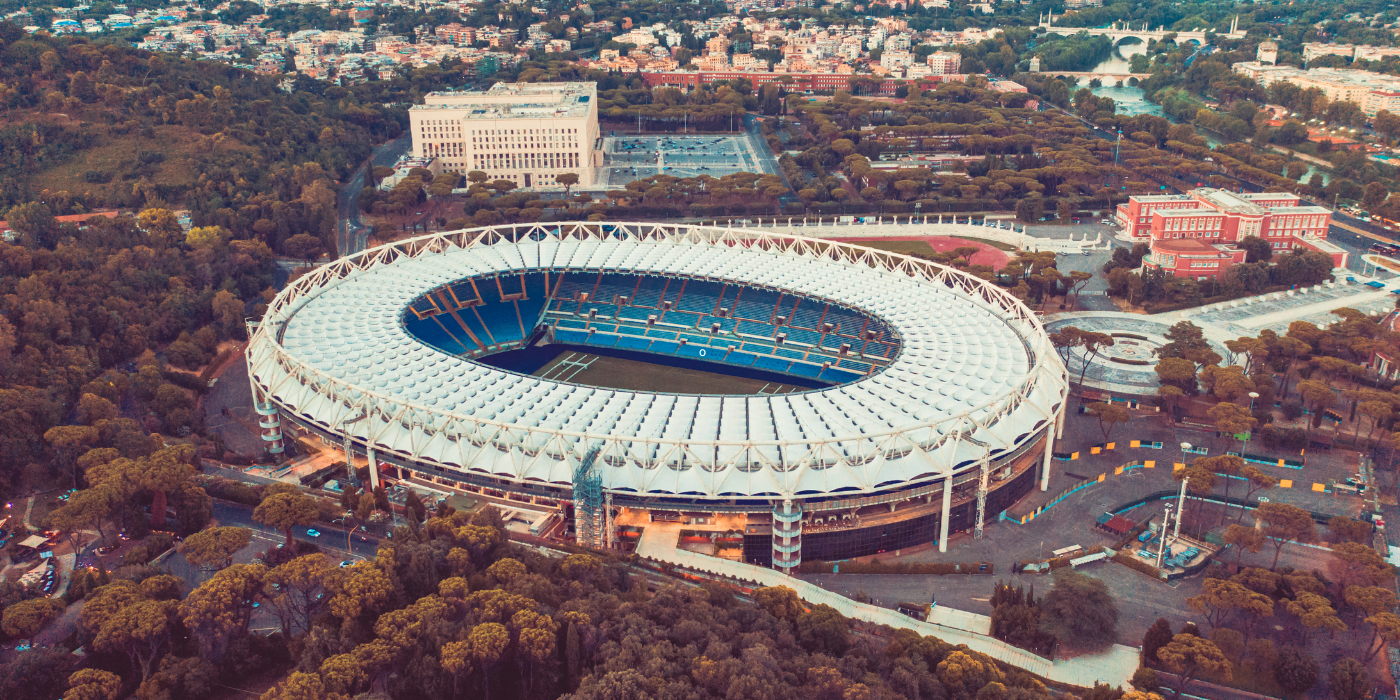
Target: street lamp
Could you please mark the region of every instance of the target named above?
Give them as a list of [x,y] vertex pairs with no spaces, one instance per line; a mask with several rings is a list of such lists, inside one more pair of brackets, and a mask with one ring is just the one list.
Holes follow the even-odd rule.
[[333,523],[340,523],[346,526],[347,542],[346,554],[352,554],[351,543],[351,534],[354,529],[353,524],[346,522],[353,516],[347,511],[347,515],[332,520]]
[[1182,462],[1184,467],[1186,463],[1186,459],[1185,455],[1188,451],[1192,449],[1192,445],[1188,442],[1183,442],[1180,444],[1182,455]]
[[1254,400],[1259,398],[1260,394],[1256,392],[1249,392],[1248,396],[1250,397],[1250,410],[1253,414],[1254,404]]

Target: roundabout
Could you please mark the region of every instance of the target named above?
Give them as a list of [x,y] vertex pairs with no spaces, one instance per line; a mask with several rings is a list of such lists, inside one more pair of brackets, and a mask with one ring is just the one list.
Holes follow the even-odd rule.
[[[1077,377],[1083,372],[1083,386],[1124,395],[1154,395],[1160,385],[1155,369],[1158,350],[1169,342],[1165,335],[1178,320],[1175,316],[1160,320],[1141,315],[1115,312],[1076,312],[1048,317],[1044,326],[1050,334],[1069,327],[1106,334],[1113,338],[1114,345],[1102,348],[1092,358],[1080,348],[1059,351],[1071,377]],[[1214,351],[1226,358],[1229,354],[1220,341],[1208,335],[1207,340]]]

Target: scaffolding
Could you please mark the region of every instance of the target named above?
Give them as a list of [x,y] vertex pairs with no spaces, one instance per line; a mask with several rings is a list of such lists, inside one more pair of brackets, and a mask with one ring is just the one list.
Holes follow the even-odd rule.
[[601,445],[593,444],[575,471],[573,489],[574,499],[576,540],[579,545],[598,548],[603,548],[609,545],[610,535],[607,531],[609,518],[602,491],[601,477],[594,468]]

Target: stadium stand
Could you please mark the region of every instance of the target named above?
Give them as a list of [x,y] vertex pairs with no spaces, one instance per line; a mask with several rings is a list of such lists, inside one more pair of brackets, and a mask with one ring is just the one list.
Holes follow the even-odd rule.
[[540,329],[552,332],[557,342],[616,347],[762,369],[832,381],[851,381],[882,368],[894,356],[899,344],[885,323],[878,318],[827,301],[745,285],[701,279],[601,272],[531,273],[461,279],[434,289],[413,301],[404,315],[405,328],[427,344],[454,356],[477,357],[523,346]]

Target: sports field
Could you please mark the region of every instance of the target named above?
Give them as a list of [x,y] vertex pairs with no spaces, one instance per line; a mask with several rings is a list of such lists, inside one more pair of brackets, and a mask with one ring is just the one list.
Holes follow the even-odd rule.
[[711,136],[604,136],[604,165],[600,168],[599,181],[609,186],[621,186],[631,181],[662,174],[685,178],[707,174],[718,177],[737,172],[764,173],[760,158],[745,134]]
[[683,367],[664,365],[617,357],[605,356],[561,348],[560,354],[533,374],[544,379],[620,390],[696,394],[748,395],[787,393],[808,390],[803,387],[758,379]]

